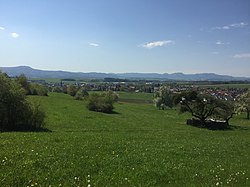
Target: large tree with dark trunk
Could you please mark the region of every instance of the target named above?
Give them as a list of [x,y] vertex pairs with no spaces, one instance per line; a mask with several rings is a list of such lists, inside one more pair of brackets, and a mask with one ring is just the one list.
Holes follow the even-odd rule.
[[180,111],[181,113],[188,112],[195,118],[200,120],[200,121],[204,126],[206,125],[206,121],[208,118],[212,118],[224,120],[228,125],[228,121],[233,117],[234,112],[231,107],[231,105],[225,101],[215,98],[214,96],[203,93],[200,93],[196,91],[187,91],[181,93],[176,96],[174,100],[175,104],[180,104]]

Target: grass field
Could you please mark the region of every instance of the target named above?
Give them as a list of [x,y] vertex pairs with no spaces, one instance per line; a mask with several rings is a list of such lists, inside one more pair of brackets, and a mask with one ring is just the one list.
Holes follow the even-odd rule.
[[118,92],[119,97],[119,101],[122,102],[131,103],[144,104],[148,103],[147,104],[153,103],[153,93],[144,93],[128,92]]
[[[155,109],[152,104],[139,104],[131,102],[122,102],[115,104],[115,114],[108,114],[92,112],[86,109],[84,101],[77,101],[68,95],[52,93],[47,97],[28,97],[32,101],[40,101],[47,114],[46,126],[52,132],[8,132],[0,133],[0,186],[111,186],[231,186],[250,186],[250,122],[244,119],[245,116],[239,116],[230,122],[234,126],[232,130],[222,131],[213,131],[184,125],[188,115],[179,115],[176,110],[166,110],[162,111]],[[128,99],[140,99],[147,100],[152,96],[128,95],[121,93],[119,98]]]

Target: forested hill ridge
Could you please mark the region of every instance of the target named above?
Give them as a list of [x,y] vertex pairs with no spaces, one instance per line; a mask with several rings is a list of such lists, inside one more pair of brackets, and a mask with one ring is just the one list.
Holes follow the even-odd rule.
[[1,71],[6,73],[10,76],[13,77],[18,76],[21,74],[25,74],[27,77],[32,78],[115,78],[138,79],[154,79],[171,80],[175,80],[198,81],[250,81],[250,77],[235,77],[227,75],[220,75],[212,73],[187,74],[181,73],[175,73],[171,74],[165,73],[161,74],[157,73],[106,73],[90,72],[86,73],[80,72],[56,71],[52,71],[35,69],[32,68],[27,66],[18,66],[16,67],[0,67]]

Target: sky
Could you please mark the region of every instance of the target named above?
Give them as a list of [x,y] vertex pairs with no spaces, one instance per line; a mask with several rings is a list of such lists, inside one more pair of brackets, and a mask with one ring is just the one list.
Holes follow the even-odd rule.
[[213,73],[236,76],[243,76],[250,77],[250,0],[245,0],[0,0],[0,67],[8,67],[24,65],[43,70],[61,70],[77,72],[101,72],[112,73],[133,72],[172,73],[176,72],[191,73]]

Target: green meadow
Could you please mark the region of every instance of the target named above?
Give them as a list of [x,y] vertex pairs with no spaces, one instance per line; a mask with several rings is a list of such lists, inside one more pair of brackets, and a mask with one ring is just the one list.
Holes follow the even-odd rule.
[[230,121],[233,129],[224,131],[216,131],[188,126],[184,123],[190,116],[186,114],[179,114],[178,109],[168,110],[158,110],[149,102],[153,99],[151,94],[129,93],[120,92],[120,102],[115,104],[115,112],[111,114],[93,112],[87,110],[85,101],[78,101],[66,94],[50,93],[48,97],[31,96],[27,98],[32,102],[40,102],[46,113],[46,126],[49,131],[41,132],[8,132],[0,133],[0,186],[89,186],[143,186],[241,186],[250,186],[250,121],[246,120],[244,115],[237,116]]

